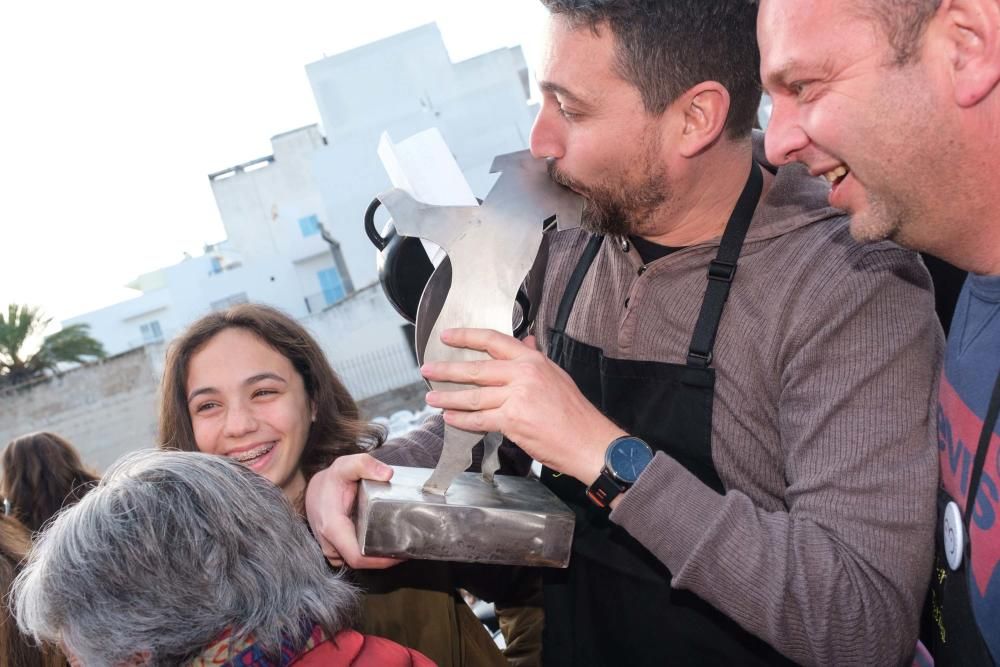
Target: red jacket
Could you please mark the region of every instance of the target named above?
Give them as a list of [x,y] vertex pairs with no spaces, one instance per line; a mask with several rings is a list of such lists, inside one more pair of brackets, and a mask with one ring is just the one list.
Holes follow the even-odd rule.
[[291,662],[289,667],[305,667],[312,666],[321,667],[435,667],[435,663],[420,653],[384,638],[368,635],[363,635],[353,630],[347,630],[339,632],[333,640],[326,640],[301,655]]
[[362,634],[353,630],[343,630],[330,640],[320,626],[315,626],[302,649],[295,649],[287,641],[282,644],[280,658],[265,656],[252,636],[243,637],[234,642],[231,638],[231,630],[226,630],[196,658],[185,663],[185,667],[274,667],[278,665],[293,667],[436,667],[435,663],[422,654],[385,638]]

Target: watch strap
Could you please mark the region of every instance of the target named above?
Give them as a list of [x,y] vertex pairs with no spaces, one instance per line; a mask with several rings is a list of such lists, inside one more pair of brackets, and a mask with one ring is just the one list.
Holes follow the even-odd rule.
[[613,478],[607,467],[604,467],[597,479],[588,488],[586,493],[589,499],[600,508],[604,509],[610,506],[610,503],[620,494],[625,491],[625,486]]

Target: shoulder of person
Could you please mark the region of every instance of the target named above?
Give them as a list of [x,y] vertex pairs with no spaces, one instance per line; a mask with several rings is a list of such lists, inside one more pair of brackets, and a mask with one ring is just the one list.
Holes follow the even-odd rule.
[[580,227],[563,230],[551,229],[545,233],[545,240],[547,247],[549,253],[558,252],[566,252],[581,248],[590,240],[591,233]]
[[850,232],[850,216],[836,210],[833,214],[789,231],[785,234],[794,247],[795,260],[799,267],[795,279],[802,289],[814,286],[828,291],[841,285],[850,286],[854,289],[868,287],[875,290],[899,278],[905,280],[904,288],[932,291],[930,275],[918,253],[889,241],[867,242],[856,240]]
[[295,667],[307,667],[314,666],[334,667],[338,665],[360,667],[368,665],[372,667],[433,667],[434,663],[420,653],[390,640],[375,636],[361,634],[355,631],[342,631],[335,638],[327,640],[301,656],[290,664]]

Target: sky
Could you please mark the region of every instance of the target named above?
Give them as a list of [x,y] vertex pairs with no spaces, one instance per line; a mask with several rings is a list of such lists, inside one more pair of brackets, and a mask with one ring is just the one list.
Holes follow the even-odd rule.
[[530,67],[536,63],[545,11],[537,0],[281,0],[174,0],[165,3],[142,0],[53,0],[38,2],[4,2],[0,12],[0,309],[13,302],[38,306],[58,321],[138,295],[123,286],[139,275],[201,253],[205,244],[222,240],[225,234],[206,175],[269,154],[271,136],[320,121],[305,72],[305,64],[431,22],[437,22],[453,62],[497,48],[522,44]]

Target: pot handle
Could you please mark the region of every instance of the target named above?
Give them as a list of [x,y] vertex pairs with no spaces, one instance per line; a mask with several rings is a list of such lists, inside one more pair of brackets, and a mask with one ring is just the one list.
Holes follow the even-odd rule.
[[387,237],[383,237],[378,231],[375,226],[374,217],[376,211],[381,206],[381,202],[376,196],[369,205],[365,213],[364,219],[365,231],[368,237],[375,247],[381,252],[385,249],[394,233],[392,231]]

